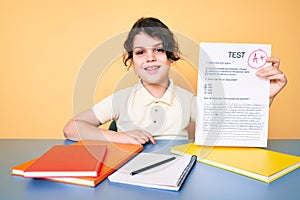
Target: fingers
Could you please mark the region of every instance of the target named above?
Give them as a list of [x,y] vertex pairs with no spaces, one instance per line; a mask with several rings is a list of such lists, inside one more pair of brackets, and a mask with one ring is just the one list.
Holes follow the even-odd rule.
[[284,87],[286,85],[287,81],[287,79],[283,72],[278,69],[278,68],[271,66],[264,68],[256,72],[256,75],[259,77],[268,79],[273,82],[280,85],[280,87]]
[[272,64],[271,69],[273,66],[273,69],[269,71],[269,76],[267,71],[267,74],[269,80],[274,80],[282,85],[280,86],[283,87],[287,84],[287,79],[284,73],[280,70],[279,69],[280,63],[280,59],[278,58],[271,57],[267,59],[267,62],[271,62]]
[[149,137],[149,139],[150,140],[152,144],[156,144],[156,142],[153,136]]
[[148,142],[151,142],[152,144],[156,144],[156,142],[154,138],[150,133],[143,131],[142,130],[140,137],[143,139],[140,141],[144,142],[141,144],[144,144]]
[[273,80],[277,80],[283,82],[284,83],[288,82],[286,80],[286,76],[282,73],[277,73],[279,74],[275,74],[268,77],[268,79]]
[[282,77],[283,72],[279,70],[280,60],[277,58],[276,58],[271,57],[267,59],[267,62],[271,62],[272,64],[272,65],[261,69],[256,72],[256,75],[263,78],[267,78],[271,80],[273,79],[277,79],[278,76],[276,75],[281,75],[278,77]]
[[274,98],[283,88],[287,83],[287,79],[283,72],[279,70],[280,63],[280,59],[272,57],[269,58],[267,58],[267,62],[271,63],[271,66],[266,67],[259,70],[256,73],[257,76],[262,78],[269,79],[270,81],[270,106]]
[[131,131],[125,132],[126,135],[130,137],[134,140],[134,143],[143,144],[150,142],[154,144],[156,144],[156,142],[152,135],[149,133],[145,131],[139,130],[133,130]]
[[263,68],[256,72],[256,75],[260,77],[267,77],[275,74],[279,71],[271,66],[270,66],[268,67]]
[[273,67],[279,69],[280,63],[280,59],[279,58],[269,57],[269,59],[268,57],[266,61],[269,62],[271,62]]
[[268,66],[270,67],[266,67],[262,69],[260,69],[260,70],[256,72],[256,75],[263,78],[274,79],[275,76],[277,75],[281,75],[283,74],[279,69],[272,66]]
[[150,143],[156,144],[156,142],[153,136],[149,133],[145,131],[143,131],[143,133],[146,137],[147,138],[147,142],[152,142]]
[[150,141],[153,143],[150,139],[150,138],[144,135],[136,135],[132,137],[140,144],[145,144],[149,142]]

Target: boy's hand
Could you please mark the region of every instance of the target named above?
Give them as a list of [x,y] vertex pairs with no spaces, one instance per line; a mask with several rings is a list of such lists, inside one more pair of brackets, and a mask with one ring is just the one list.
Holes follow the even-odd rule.
[[263,68],[256,72],[256,75],[259,77],[266,78],[270,80],[270,105],[275,97],[284,87],[287,83],[287,79],[283,72],[279,70],[280,62],[281,61],[277,58],[271,57],[267,59],[267,62],[271,62],[272,64],[271,66]]
[[132,131],[122,132],[118,132],[112,133],[106,136],[109,141],[114,141],[124,143],[140,144],[144,144],[150,142],[153,144],[156,144],[156,142],[152,135],[149,133],[145,131],[139,130],[130,130]]

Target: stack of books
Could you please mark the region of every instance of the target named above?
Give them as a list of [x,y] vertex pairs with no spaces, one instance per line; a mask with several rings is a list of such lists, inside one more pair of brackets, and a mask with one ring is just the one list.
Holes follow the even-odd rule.
[[71,145],[56,145],[39,157],[16,166],[12,167],[11,174],[21,176],[25,178],[39,178],[47,180],[93,187],[94,187],[138,153],[143,149],[143,145],[126,144],[105,142],[93,141],[81,141]]

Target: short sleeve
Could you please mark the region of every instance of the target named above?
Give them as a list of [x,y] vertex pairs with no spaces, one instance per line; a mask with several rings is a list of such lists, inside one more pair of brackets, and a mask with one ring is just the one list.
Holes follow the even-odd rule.
[[102,124],[107,122],[113,119],[114,117],[114,112],[113,114],[114,107],[113,109],[112,95],[105,98],[93,106],[92,109],[94,113],[97,118],[101,123]]
[[119,119],[119,116],[122,115],[127,112],[126,107],[127,109],[128,98],[131,93],[132,89],[133,88],[127,88],[122,90],[121,90],[105,98],[93,106],[92,109],[95,114],[97,118],[102,124],[107,122],[111,120],[115,120]]

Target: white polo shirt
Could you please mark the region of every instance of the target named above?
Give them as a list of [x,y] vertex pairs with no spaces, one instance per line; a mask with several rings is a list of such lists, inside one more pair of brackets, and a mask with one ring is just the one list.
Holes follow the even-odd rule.
[[95,105],[92,109],[98,119],[102,124],[113,119],[116,121],[118,131],[127,131],[137,129],[145,130],[150,133],[158,139],[187,139],[188,137],[187,127],[191,121],[195,122],[196,114],[196,97],[190,92],[173,84],[173,79],[170,79],[170,84],[164,95],[160,98],[153,97],[144,87],[141,82],[132,87],[121,90],[107,97]]

